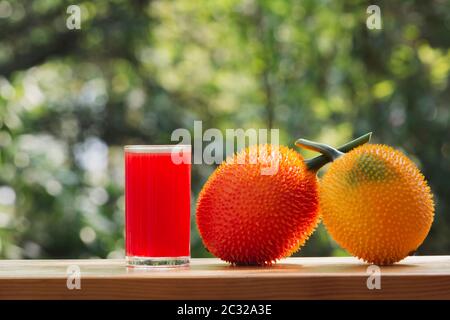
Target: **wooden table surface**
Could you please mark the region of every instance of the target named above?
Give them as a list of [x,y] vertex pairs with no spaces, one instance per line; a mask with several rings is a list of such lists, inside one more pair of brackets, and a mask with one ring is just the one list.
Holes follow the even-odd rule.
[[[368,265],[354,258],[289,258],[269,267],[235,267],[214,259],[192,259],[191,266],[183,268],[145,269],[127,268],[123,260],[0,260],[0,299],[186,299],[190,300],[195,299],[450,299],[450,256],[409,257],[395,265],[381,268],[381,289],[369,290],[367,286],[368,273],[367,269]],[[78,266],[80,271],[80,290],[67,288],[68,266]],[[77,282],[70,277],[69,281],[73,286]]]

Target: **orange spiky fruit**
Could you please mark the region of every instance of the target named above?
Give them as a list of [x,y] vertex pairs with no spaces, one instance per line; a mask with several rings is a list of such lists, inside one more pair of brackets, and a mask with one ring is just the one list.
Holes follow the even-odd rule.
[[[197,224],[200,234],[207,249],[216,256],[231,263],[248,265],[253,264],[267,264],[289,255],[299,248],[311,234],[318,222],[318,190],[316,174],[312,171],[307,170],[303,157],[295,151],[280,145],[277,157],[279,161],[278,171],[272,175],[262,175],[261,170],[268,159],[262,158],[252,164],[250,159],[258,159],[258,145],[243,150],[220,165],[206,183],[199,196],[197,208]],[[248,159],[245,164],[238,164],[238,157]],[[269,144],[267,155],[272,154],[272,146]]]
[[[205,184],[198,197],[196,218],[198,230],[205,246],[212,254],[230,263],[242,265],[258,265],[271,264],[277,260],[290,255],[302,246],[317,226],[319,220],[318,207],[319,200],[316,170],[328,161],[323,156],[315,159],[311,167],[299,153],[284,146],[256,145],[245,149],[228,159],[218,167]],[[371,138],[367,135],[341,147],[341,151],[347,151]],[[274,172],[267,171],[264,175],[264,169],[275,167],[278,169]]]
[[326,228],[335,241],[353,255],[367,262],[382,265],[388,265],[401,260],[417,249],[425,239],[430,229],[434,214],[434,206],[431,192],[424,177],[414,163],[402,153],[388,146],[382,145],[363,145],[345,154],[333,152],[328,156],[335,159],[322,178],[319,189],[321,214]]

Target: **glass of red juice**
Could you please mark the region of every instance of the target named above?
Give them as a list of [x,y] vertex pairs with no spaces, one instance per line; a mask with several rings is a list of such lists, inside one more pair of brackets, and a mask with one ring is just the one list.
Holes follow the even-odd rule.
[[189,264],[190,254],[190,187],[191,145],[132,145],[125,147],[125,201],[126,205],[125,224],[126,259],[129,266],[181,266]]

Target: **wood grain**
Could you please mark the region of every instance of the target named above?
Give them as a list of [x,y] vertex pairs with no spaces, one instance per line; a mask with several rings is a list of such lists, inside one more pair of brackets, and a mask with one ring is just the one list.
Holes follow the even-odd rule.
[[[123,260],[0,260],[0,299],[192,299],[428,299],[450,299],[450,256],[429,256],[425,257],[409,257],[394,266],[381,267],[381,290],[369,290],[366,283],[369,276],[367,269],[368,265],[354,258],[289,258],[269,267],[235,267],[214,259],[192,259],[190,267],[146,269],[127,268]],[[81,290],[71,290],[67,289],[67,268],[71,265],[78,265],[81,271]]]

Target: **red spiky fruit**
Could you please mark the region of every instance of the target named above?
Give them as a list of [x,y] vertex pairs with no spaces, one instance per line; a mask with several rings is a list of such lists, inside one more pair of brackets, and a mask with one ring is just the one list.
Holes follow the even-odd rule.
[[[314,230],[318,222],[318,189],[316,172],[307,169],[303,157],[295,151],[284,146],[256,145],[245,149],[222,163],[210,177],[200,193],[197,205],[197,225],[202,239],[207,249],[216,256],[233,264],[246,265],[260,265],[269,264],[294,252],[304,243]],[[270,166],[278,168],[275,174],[262,174],[261,170]]]

